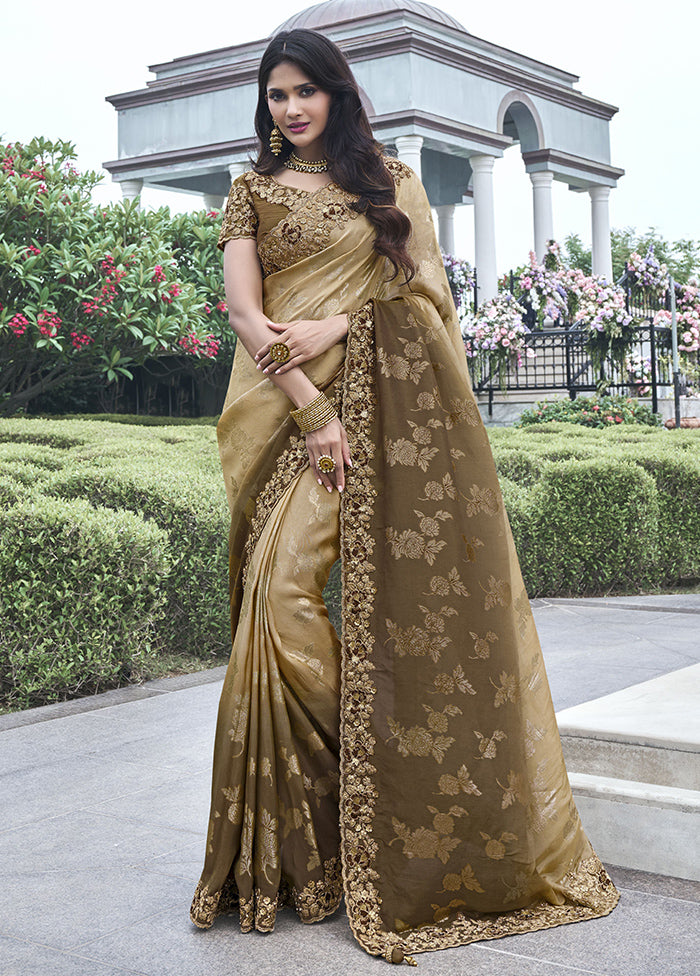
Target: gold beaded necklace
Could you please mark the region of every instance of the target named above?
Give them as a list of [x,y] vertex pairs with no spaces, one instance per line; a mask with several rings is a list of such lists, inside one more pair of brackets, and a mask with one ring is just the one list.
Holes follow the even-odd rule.
[[292,150],[285,164],[287,168],[298,172],[307,173],[319,173],[327,171],[329,167],[328,161],[324,159],[313,161],[308,161],[301,158]]

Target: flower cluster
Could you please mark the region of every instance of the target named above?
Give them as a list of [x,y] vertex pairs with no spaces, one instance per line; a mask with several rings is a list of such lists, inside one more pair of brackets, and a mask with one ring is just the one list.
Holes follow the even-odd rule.
[[9,327],[16,336],[21,336],[26,332],[29,325],[29,320],[22,313],[17,313],[8,322]]
[[41,249],[34,245],[27,245],[26,252],[23,256],[23,260],[26,260],[32,255],[36,256],[41,254]]
[[586,327],[591,332],[603,333],[608,339],[623,337],[623,331],[633,325],[633,318],[626,309],[624,291],[614,284],[610,284],[602,277],[589,276],[581,292],[577,296],[577,309],[574,321]]
[[[676,323],[679,336],[679,351],[689,353],[698,352],[700,348],[700,287],[690,283],[683,286],[676,286]],[[670,328],[672,320],[670,311],[660,310],[654,317],[654,326]]]
[[81,304],[86,314],[104,317],[105,313],[104,309],[111,304],[117,296],[117,286],[122,279],[127,274],[126,270],[117,269],[111,255],[107,254],[100,263],[100,267],[106,279],[97,296],[92,299],[83,300]]
[[652,369],[650,356],[645,358],[640,354],[629,354],[625,360],[624,365],[626,371],[629,377],[631,387],[637,396],[647,396],[650,391],[650,386],[652,378]]
[[[559,278],[558,272],[538,263],[535,253],[531,251],[529,255],[530,267],[519,275],[518,286],[520,294],[541,321],[546,317],[557,320],[565,316],[568,309],[566,290]],[[550,242],[551,246],[556,242]]]
[[182,291],[181,287],[176,283],[172,282],[168,287],[166,291],[161,294],[161,300],[169,304],[172,303],[173,299],[181,295]]
[[220,342],[211,334],[204,337],[204,339],[199,339],[194,332],[190,332],[178,339],[178,343],[186,353],[194,356],[213,359],[217,356],[220,346]]
[[155,265],[154,272],[151,281],[154,283],[161,282],[166,280],[166,275],[163,269],[162,265]]
[[668,289],[668,270],[667,265],[658,261],[655,256],[653,245],[650,245],[644,258],[638,252],[632,252],[629,256],[627,263],[627,268],[632,280],[637,286],[648,293],[657,297],[663,297]]
[[43,335],[52,338],[56,336],[62,323],[61,319],[57,314],[44,309],[37,317],[37,323],[39,327],[39,332]]
[[535,352],[526,345],[526,338],[529,332],[522,319],[522,310],[515,298],[508,292],[501,292],[498,296],[482,304],[476,315],[469,313],[462,319],[462,330],[466,352],[469,357],[475,357],[481,350],[495,355],[503,365],[515,361],[518,367],[522,364],[523,353],[528,358],[534,358]]
[[468,262],[442,252],[443,263],[454,301],[458,311],[468,306],[475,287],[475,279],[474,270]]
[[72,345],[77,349],[83,348],[93,342],[93,338],[85,333],[80,333],[73,331],[70,335]]

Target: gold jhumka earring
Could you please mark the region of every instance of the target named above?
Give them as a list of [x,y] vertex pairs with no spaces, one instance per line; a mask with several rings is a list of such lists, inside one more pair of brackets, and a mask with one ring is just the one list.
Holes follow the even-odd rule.
[[271,132],[269,140],[270,151],[276,156],[281,156],[283,144],[283,139],[281,131],[277,125],[277,123],[275,123]]

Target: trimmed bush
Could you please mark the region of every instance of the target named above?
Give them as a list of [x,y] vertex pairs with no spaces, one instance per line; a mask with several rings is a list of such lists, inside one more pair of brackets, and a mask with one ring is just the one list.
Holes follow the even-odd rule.
[[571,460],[548,466],[537,486],[533,489],[530,508],[532,518],[531,539],[536,547],[535,564],[526,582],[531,595],[592,595],[610,592],[614,589],[635,588],[652,582],[658,561],[658,530],[659,502],[655,483],[649,474],[633,464],[609,458],[591,460]]
[[40,496],[0,512],[0,637],[0,684],[5,705],[22,708],[96,692],[139,678],[147,664],[161,648],[160,627],[165,611],[165,581],[168,575],[167,536],[161,529],[128,512],[97,511],[85,500],[64,501]]
[[178,457],[150,459],[135,457],[126,464],[117,464],[112,458],[98,466],[93,464],[75,467],[56,476],[46,490],[65,499],[84,498],[95,506],[138,513],[167,533],[170,558],[170,571],[166,585],[166,615],[161,624],[161,638],[170,651],[198,656],[205,660],[221,656],[230,650],[230,626],[228,608],[228,540],[229,516],[222,483],[214,488],[213,479],[199,471],[181,451]]
[[662,582],[674,583],[681,577],[700,577],[700,459],[686,450],[673,455],[659,452],[652,455],[641,454],[636,459],[639,466],[649,473],[654,480],[657,489],[659,502],[658,528],[659,546],[659,565],[658,574]]

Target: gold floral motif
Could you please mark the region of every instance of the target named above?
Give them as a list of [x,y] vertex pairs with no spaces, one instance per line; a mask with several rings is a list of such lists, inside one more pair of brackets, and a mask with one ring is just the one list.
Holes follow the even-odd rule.
[[499,677],[500,685],[498,685],[490,678],[490,682],[496,690],[494,698],[494,707],[498,708],[508,702],[515,703],[518,697],[518,688],[516,676],[505,672],[501,672]]
[[462,765],[458,770],[456,776],[449,774],[444,774],[439,778],[438,786],[440,794],[451,796],[455,796],[462,792],[467,794],[479,796],[483,794],[472,779],[466,766]]
[[474,734],[479,741],[479,755],[474,758],[480,759],[495,759],[497,754],[497,743],[507,739],[507,734],[502,730],[498,729],[493,732],[491,736],[485,736],[477,730],[474,730]]
[[490,657],[491,649],[490,645],[499,639],[493,631],[488,631],[483,638],[478,636],[475,632],[470,632],[470,636],[474,641],[474,655],[469,656],[472,659],[487,659]]
[[466,504],[465,509],[467,516],[472,517],[482,513],[488,516],[496,516],[499,506],[495,492],[490,487],[480,487],[475,484],[471,488],[471,497],[464,496],[466,500]]
[[451,737],[438,734],[434,734],[432,730],[419,726],[413,726],[407,729],[389,715],[386,720],[391,734],[388,741],[396,738],[398,751],[403,756],[413,755],[422,757],[431,756],[438,763],[442,763],[447,752],[455,740]]
[[497,778],[496,782],[503,792],[501,808],[505,809],[517,801],[522,804],[526,803],[525,791],[523,789],[522,776],[511,769],[508,774],[508,784],[504,787]]
[[451,673],[443,673],[437,674],[434,678],[434,686],[435,690],[430,692],[433,694],[442,694],[453,695],[456,691],[463,694],[476,695],[477,692],[466,678],[464,671],[461,665],[457,665]]
[[[475,875],[471,865],[467,864],[462,869],[459,875],[451,873],[444,876],[443,881],[443,892],[458,891],[463,887],[467,890],[483,893],[483,889]],[[458,904],[464,904],[464,902],[455,903],[451,902],[448,908],[453,908]],[[435,917],[435,921],[440,921],[439,917]],[[430,906],[436,910],[438,906]]]
[[398,840],[403,842],[403,853],[408,858],[427,859],[438,858],[444,865],[449,861],[451,853],[462,841],[447,834],[442,834],[437,830],[429,830],[424,827],[420,827],[412,831],[408,826],[394,817],[392,821],[393,829],[397,836],[389,842],[389,847]]
[[517,841],[518,839],[517,835],[506,831],[502,832],[497,839],[480,830],[480,835],[486,842],[485,849],[485,853],[488,858],[494,860],[502,860],[506,855],[507,849],[506,845],[510,842]]

